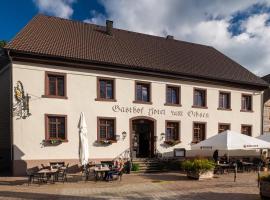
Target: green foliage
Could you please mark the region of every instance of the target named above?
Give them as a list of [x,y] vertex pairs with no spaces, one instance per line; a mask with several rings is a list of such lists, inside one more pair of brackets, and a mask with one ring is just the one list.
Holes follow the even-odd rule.
[[5,40],[0,40],[0,47],[4,47],[7,43]]
[[185,171],[196,172],[204,172],[212,170],[215,168],[215,164],[214,162],[207,159],[196,159],[192,160],[187,160],[182,162],[182,167]]
[[260,178],[261,181],[265,181],[270,182],[270,174],[262,176]]
[[139,171],[139,164],[135,163],[134,164],[133,162],[131,171]]

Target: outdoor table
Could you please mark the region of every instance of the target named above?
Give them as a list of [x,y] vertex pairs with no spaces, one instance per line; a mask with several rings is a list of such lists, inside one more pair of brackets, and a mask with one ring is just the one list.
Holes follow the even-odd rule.
[[55,182],[57,177],[58,169],[42,169],[38,171],[37,174],[39,174],[40,178],[42,178],[44,181],[43,177],[44,179],[46,176],[46,181],[45,181],[46,183],[51,176],[53,177],[52,180],[53,184]]
[[218,164],[217,165],[217,172],[220,172],[222,175],[224,173],[227,168],[227,172],[228,172],[228,168],[229,169],[231,165],[230,164],[220,163]]
[[243,171],[250,171],[252,169],[253,165],[253,163],[249,162],[242,162],[243,167]]
[[94,170],[95,177],[96,181],[99,180],[104,180],[105,178],[106,172],[107,174],[110,170],[110,168],[108,167],[95,167]]

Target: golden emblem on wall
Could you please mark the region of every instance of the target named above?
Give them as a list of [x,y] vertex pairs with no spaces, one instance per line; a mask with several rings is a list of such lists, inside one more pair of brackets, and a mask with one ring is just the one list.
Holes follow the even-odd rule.
[[29,101],[30,97],[27,93],[25,96],[24,88],[23,85],[21,81],[17,81],[16,86],[14,88],[14,95],[16,102],[13,106],[13,115],[18,117],[24,119],[30,116],[31,115],[29,111]]

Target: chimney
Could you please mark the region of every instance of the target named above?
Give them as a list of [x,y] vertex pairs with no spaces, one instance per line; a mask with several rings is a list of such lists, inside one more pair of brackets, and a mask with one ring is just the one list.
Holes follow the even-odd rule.
[[168,41],[169,39],[172,40],[174,39],[174,36],[171,35],[167,35],[166,38]]
[[106,32],[108,35],[112,35],[113,23],[114,22],[110,20],[106,20]]

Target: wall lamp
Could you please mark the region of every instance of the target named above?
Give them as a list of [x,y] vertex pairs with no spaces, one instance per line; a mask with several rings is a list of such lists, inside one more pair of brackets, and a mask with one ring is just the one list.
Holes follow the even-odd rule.
[[160,134],[161,136],[162,141],[165,137],[165,133],[162,133]]
[[123,140],[126,138],[127,134],[124,130],[122,133],[122,136]]

